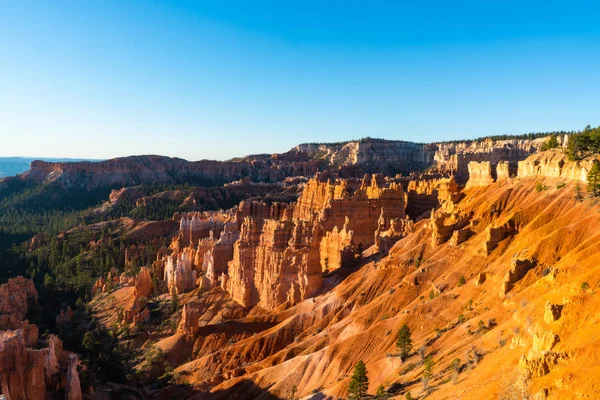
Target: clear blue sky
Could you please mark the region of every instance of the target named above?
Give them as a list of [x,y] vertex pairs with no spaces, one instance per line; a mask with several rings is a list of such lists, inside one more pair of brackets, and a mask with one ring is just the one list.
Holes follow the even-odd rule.
[[600,124],[600,6],[597,1],[332,1],[221,1],[207,2],[109,1],[6,1],[0,3],[0,156],[32,156],[105,158],[135,154],[161,154],[191,159],[223,159],[244,154],[281,152],[306,141],[336,141],[368,136],[429,142],[494,134],[581,128]]

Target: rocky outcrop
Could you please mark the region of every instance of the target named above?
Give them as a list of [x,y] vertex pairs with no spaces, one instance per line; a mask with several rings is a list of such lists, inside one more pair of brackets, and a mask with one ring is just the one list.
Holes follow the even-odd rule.
[[152,292],[152,277],[150,271],[147,267],[142,267],[135,281],[135,285],[134,294],[137,299],[144,297],[149,298]]
[[21,330],[15,331],[0,331],[0,385],[1,391],[9,400],[44,400],[46,391],[44,369],[45,350],[31,350],[26,348],[25,340]]
[[523,355],[519,361],[519,366],[529,372],[534,377],[540,377],[547,374],[559,363],[568,360],[569,356],[565,353],[553,351],[554,347],[560,342],[559,336],[550,331],[545,331],[543,335],[534,334],[531,348],[527,355]]
[[318,242],[320,235],[317,228],[309,221],[294,220],[296,221],[258,220],[248,216],[244,221],[240,234],[240,240],[235,243],[233,259],[229,265],[227,285],[227,290],[235,301],[245,307],[258,305],[266,309],[271,309],[286,301],[294,303],[310,297],[320,288],[322,279]]
[[177,332],[188,336],[195,336],[199,329],[198,320],[201,314],[193,305],[185,304],[182,309],[182,316],[178,327]]
[[600,156],[596,155],[587,157],[579,161],[569,161],[566,155],[559,151],[547,151],[532,156],[518,163],[518,178],[537,177],[546,177],[585,182],[587,179],[587,175],[594,163],[600,161]]
[[385,252],[389,251],[396,242],[414,231],[414,222],[409,217],[401,218],[396,218],[388,220],[385,217],[384,210],[382,210],[379,222],[379,226],[375,233],[375,247],[377,252],[381,251]]
[[429,179],[426,177],[420,177],[421,179],[411,179],[407,185],[407,200],[406,213],[411,219],[416,220],[425,213],[437,208],[447,201],[455,202],[458,196],[459,188],[454,178],[439,178]]
[[469,168],[470,162],[489,162],[493,168],[501,161],[509,161],[514,162],[523,160],[533,154],[537,153],[547,138],[539,138],[531,140],[523,139],[501,140],[495,140],[489,139],[449,143],[440,143],[436,145],[437,149],[433,158],[435,167],[438,170],[451,173],[461,183],[467,182],[471,178]]
[[545,322],[549,324],[558,320],[561,316],[564,305],[558,304],[553,304],[549,302],[547,302],[544,309],[544,316],[543,318]]
[[492,251],[497,247],[499,242],[515,234],[517,230],[515,223],[510,219],[507,223],[501,224],[497,226],[491,225],[486,228],[486,240],[483,247],[485,254],[488,254]]
[[138,326],[149,319],[150,313],[146,307],[148,298],[150,298],[152,291],[152,277],[150,271],[147,267],[142,267],[138,275],[133,279],[134,287],[133,295],[128,304],[125,308],[123,314],[123,323],[133,324],[133,326]]
[[66,310],[61,310],[59,314],[56,318],[56,324],[57,328],[60,328],[65,326],[65,324],[72,321],[74,316],[74,312],[69,305]]
[[[202,269],[202,281],[201,286],[205,289],[210,289],[219,285],[218,281],[220,276],[227,272],[229,261],[233,260],[234,245],[239,237],[239,231],[225,231],[221,233],[219,240],[211,242],[212,244],[204,254],[202,258],[201,271]],[[198,254],[202,251],[199,245]]]
[[179,244],[185,246],[197,246],[199,240],[203,238],[207,238],[211,231],[214,236],[218,237],[224,229],[225,225],[232,218],[228,215],[219,213],[208,213],[194,213],[176,214],[175,218],[179,218],[180,225],[179,234]]
[[167,285],[169,292],[174,290],[178,293],[182,293],[194,289],[197,276],[197,272],[192,267],[192,262],[190,254],[187,250],[182,252],[183,253],[167,256],[164,271],[164,276],[163,278]]
[[494,182],[494,178],[492,172],[492,167],[490,161],[476,162],[472,161],[468,163],[468,167],[469,179],[465,187],[486,186]]
[[519,281],[526,275],[528,271],[535,267],[537,264],[536,260],[530,259],[523,260],[517,259],[513,259],[511,262],[511,266],[505,275],[502,283],[500,292],[500,296],[503,297],[514,287],[515,283]]
[[374,233],[379,227],[379,219],[383,208],[386,220],[398,218],[405,219],[406,197],[400,184],[392,182],[387,186],[378,175],[371,176],[367,176],[361,181],[340,180],[336,182],[324,182],[314,179],[308,182],[293,209],[293,218],[306,221],[317,221],[322,224],[323,231],[332,231],[334,227],[343,227],[348,216],[347,228],[353,232],[353,239],[356,246],[362,245],[365,249],[374,243]]
[[22,325],[22,321],[25,320],[29,306],[37,304],[37,292],[32,281],[20,276],[15,278],[9,279],[7,283],[0,285],[0,329],[19,329]]
[[[233,259],[229,264],[225,287],[234,300],[245,307],[258,306],[271,309],[287,301],[293,304],[311,296],[319,290],[322,281],[321,270],[338,268],[353,256],[353,247],[365,249],[375,243],[375,233],[381,225],[388,227],[393,219],[404,220],[406,199],[401,185],[393,182],[387,184],[381,176],[372,175],[360,180],[324,181],[316,178],[307,182],[301,195],[296,203],[285,207],[274,205],[268,208],[259,204],[253,208],[252,204],[244,203],[239,209],[253,215],[244,217],[239,238],[234,246]],[[267,216],[279,218],[263,218]]]
[[81,400],[82,395],[79,377],[77,370],[78,361],[78,357],[74,354],[70,354],[69,357],[68,369],[66,379],[65,396],[65,400]]
[[289,219],[284,216],[289,211],[289,206],[288,204],[276,202],[270,205],[262,201],[250,200],[245,200],[240,203],[236,211],[236,220],[238,224],[238,231],[241,227],[241,225],[246,217],[251,217],[261,219]]
[[332,271],[350,263],[354,260],[354,255],[353,232],[347,229],[348,222],[346,218],[346,222],[340,231],[337,226],[330,232],[326,232],[320,243],[320,260],[323,271],[328,272]]
[[454,247],[458,246],[462,243],[469,239],[474,233],[470,228],[466,227],[467,228],[458,229],[453,231],[452,235],[449,241],[449,245]]
[[[438,246],[452,238],[455,232],[460,230],[470,223],[469,216],[455,213],[446,213],[442,211],[438,211],[432,210],[428,226],[432,230],[431,237],[432,237],[431,242],[434,247]],[[458,236],[469,236],[465,232],[457,234],[457,236],[451,244],[455,246],[460,244]]]
[[516,177],[518,172],[518,163],[513,161],[500,161],[496,166],[496,180],[501,181],[506,180],[513,177]]
[[409,142],[368,139],[335,144],[301,144],[291,150],[297,153],[306,154],[310,157],[324,160],[334,166],[353,165],[369,166],[373,165],[382,168],[393,166],[393,172],[402,172],[406,173],[423,168],[431,162],[433,152],[422,145]]
[[32,281],[18,276],[0,287],[0,302],[3,312],[12,312],[11,318],[3,320],[4,325],[2,329],[14,329],[15,324],[19,329],[12,330],[0,330],[0,393],[8,400],[43,400],[65,389],[69,400],[78,400],[82,399],[77,370],[69,370],[66,377],[62,372],[67,370],[65,359],[69,354],[63,350],[61,341],[55,335],[49,335],[47,341],[49,347],[38,350],[32,349],[38,345],[38,327],[23,319],[27,312],[28,305],[37,301],[37,294]]

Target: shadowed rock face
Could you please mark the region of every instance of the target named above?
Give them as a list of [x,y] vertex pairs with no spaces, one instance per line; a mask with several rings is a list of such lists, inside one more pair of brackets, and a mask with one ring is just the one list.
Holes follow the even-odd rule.
[[0,330],[13,329],[21,328],[22,322],[25,318],[27,313],[28,307],[37,303],[37,292],[31,280],[21,277],[17,277],[9,280],[6,284],[0,285]]
[[310,175],[319,171],[319,163],[308,161],[291,162],[268,158],[264,159],[250,159],[237,162],[226,162],[206,160],[194,162],[189,162],[182,159],[159,156],[149,155],[120,158],[97,162],[54,163],[42,161],[35,161],[31,163],[31,169],[20,176],[23,179],[41,182],[57,182],[66,187],[70,187],[82,182],[90,189],[102,186],[132,186],[144,184],[159,184],[194,183],[204,185],[218,185],[248,177],[255,181],[278,182],[289,176]]
[[[38,344],[38,331],[37,326],[29,324],[27,320],[22,320],[27,313],[28,306],[34,304],[37,300],[37,293],[31,280],[20,277],[16,277],[0,287],[0,304],[4,312],[12,312],[9,322],[11,330],[0,330],[0,393],[4,395],[7,400],[44,400],[48,395],[57,394],[50,391],[66,389],[69,400],[81,400],[81,392],[77,370],[77,358],[67,362],[68,357],[73,355],[63,351],[61,341],[54,335],[48,336],[48,347],[40,350],[31,349]],[[66,378],[66,388],[62,384],[61,370],[67,370],[67,363],[69,368]],[[16,324],[20,328],[14,330]]]

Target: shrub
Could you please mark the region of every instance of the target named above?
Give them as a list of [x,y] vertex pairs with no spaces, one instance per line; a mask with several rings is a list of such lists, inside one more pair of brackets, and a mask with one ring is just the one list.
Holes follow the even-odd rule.
[[295,400],[297,399],[296,396],[298,390],[296,385],[294,383],[291,388],[291,391],[290,400]]
[[460,324],[464,324],[462,323],[466,322],[466,317],[462,314],[461,313],[458,317],[458,323]]
[[582,292],[583,291],[587,291],[590,287],[589,283],[587,282],[583,282],[581,285]]
[[425,359],[425,355],[427,350],[427,347],[425,346],[421,346],[423,347],[419,348],[418,353],[421,359],[423,360]]
[[479,320],[478,323],[478,329],[479,331],[483,331],[486,330],[486,326],[484,322],[485,321]]
[[538,193],[548,189],[548,187],[540,182],[538,182],[535,187],[535,188]]
[[563,183],[559,183],[556,187],[556,189],[560,189],[566,186],[566,182],[561,182]]
[[465,283],[466,285],[466,279],[464,275],[462,276],[461,276],[458,282],[458,287],[460,287],[464,285]]

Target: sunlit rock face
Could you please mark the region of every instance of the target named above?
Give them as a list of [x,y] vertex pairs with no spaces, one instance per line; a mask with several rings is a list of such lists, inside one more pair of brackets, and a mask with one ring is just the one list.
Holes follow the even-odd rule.
[[[533,154],[537,153],[548,138],[540,138],[531,140],[526,139],[494,140],[468,141],[448,143],[441,143],[435,144],[436,149],[433,159],[433,166],[439,170],[453,174],[459,183],[465,183],[471,178],[469,168],[469,162],[489,162],[494,168],[500,161],[511,162],[515,162],[523,160]],[[560,144],[565,140],[562,136],[559,140]]]
[[323,271],[336,269],[353,259],[355,249],[365,249],[375,243],[375,232],[380,228],[382,215],[384,226],[390,226],[389,220],[405,219],[406,196],[400,184],[386,182],[381,176],[372,175],[360,180],[350,180],[324,181],[318,178],[312,179],[306,184],[301,196],[295,204],[287,206],[245,203],[240,206],[246,216],[241,225],[239,240],[234,244],[233,259],[229,264],[225,287],[234,300],[245,307],[259,306],[266,309],[271,309],[285,302],[293,304],[312,296],[321,288]]

